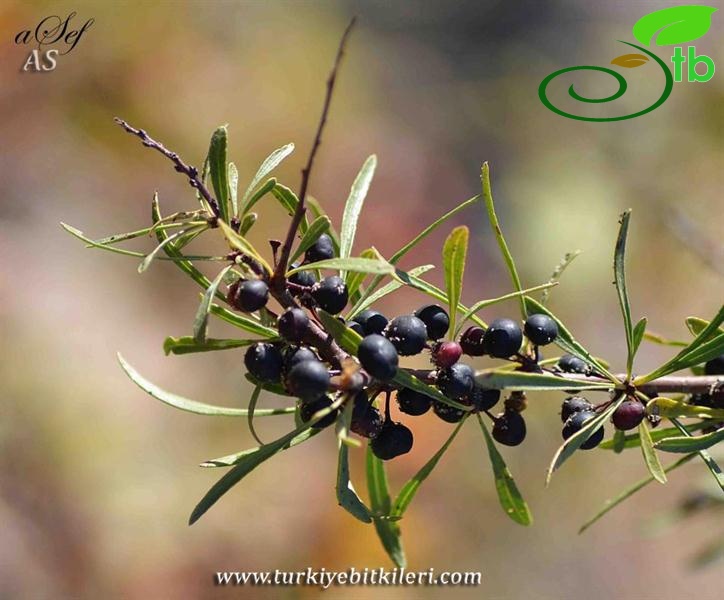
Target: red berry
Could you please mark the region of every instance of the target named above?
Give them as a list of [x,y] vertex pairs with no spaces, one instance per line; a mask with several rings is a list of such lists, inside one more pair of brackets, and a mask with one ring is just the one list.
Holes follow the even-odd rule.
[[644,418],[646,411],[644,405],[636,399],[627,399],[615,410],[612,416],[612,421],[615,427],[620,430],[629,430],[638,426]]
[[452,341],[446,341],[435,345],[432,352],[432,359],[435,365],[442,367],[449,367],[456,363],[462,355],[462,348],[459,343]]

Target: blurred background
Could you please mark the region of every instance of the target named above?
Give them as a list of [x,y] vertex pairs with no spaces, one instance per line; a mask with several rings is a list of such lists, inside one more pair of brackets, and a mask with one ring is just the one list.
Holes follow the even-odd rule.
[[[190,510],[221,473],[196,467],[199,462],[254,445],[242,420],[184,414],[150,399],[124,376],[114,354],[118,351],[156,384],[201,401],[244,406],[250,391],[243,379],[242,350],[165,358],[161,344],[167,335],[189,335],[200,290],[169,262],[158,262],[140,276],[134,259],[86,249],[58,227],[63,220],[96,237],[146,226],[155,189],[165,213],[197,206],[192,192],[166,161],[117,128],[111,118],[121,116],[200,166],[214,127],[230,123],[230,157],[240,169],[242,190],[266,154],[291,140],[298,148],[276,174],[294,189],[313,136],[336,43],[351,15],[358,16],[310,188],[338,223],[351,181],[369,153],[380,159],[358,232],[356,250],[374,245],[388,256],[435,218],[479,191],[479,165],[490,160],[498,213],[526,285],[544,282],[565,252],[583,250],[552,295],[551,307],[593,352],[623,367],[625,344],[610,269],[619,212],[633,207],[628,274],[635,317],[646,315],[653,331],[686,340],[685,316],[711,317],[723,298],[721,239],[722,219],[724,81],[720,75],[705,84],[678,83],[663,107],[637,120],[600,124],[563,119],[541,106],[536,88],[546,74],[569,65],[610,63],[640,16],[674,2],[355,1],[198,2],[11,2],[0,3],[0,257],[0,379],[2,387],[0,430],[0,597],[312,597],[318,589],[215,589],[211,576],[218,570],[391,567],[373,532],[337,507],[333,489],[337,456],[331,431],[277,457],[249,476],[192,528],[186,525]],[[578,526],[608,499],[647,473],[638,451],[579,453],[544,490],[544,472],[560,441],[560,393],[530,396],[527,442],[502,451],[536,518],[532,528],[517,527],[499,509],[482,436],[475,426],[466,427],[401,522],[411,569],[483,571],[479,589],[447,588],[450,597],[713,598],[722,591],[722,564],[692,569],[695,553],[721,536],[721,523],[704,514],[662,530],[649,525],[676,509],[684,494],[710,486],[704,466],[696,461],[671,476],[667,489],[651,486],[579,537]],[[463,296],[468,304],[512,289],[481,207],[475,207],[442,229],[405,260],[404,267],[440,262],[440,246],[453,224],[469,224],[472,240]],[[74,10],[76,28],[92,16],[96,22],[51,73],[20,72],[31,46],[15,45],[14,36],[52,14],[64,17]],[[417,440],[411,454],[390,464],[391,486],[396,490],[439,448],[451,428],[430,414],[410,422]],[[647,67],[630,72],[630,92],[620,100],[620,114],[637,110],[659,94],[658,79],[644,77]],[[435,598],[435,588],[342,588],[326,592],[328,597]],[[252,240],[282,237],[287,219],[273,202],[264,202]],[[710,33],[696,42],[697,51],[723,64],[721,13],[716,13]],[[381,305],[392,316],[424,304],[422,295],[405,291]],[[640,373],[672,354],[666,349],[645,344],[636,367]],[[290,429],[285,417],[256,421],[266,440]],[[611,82],[580,77],[586,91],[612,93]],[[353,477],[365,497],[361,450],[353,452]],[[482,314],[485,319],[517,313],[511,302]],[[128,247],[149,252],[153,242],[144,238]],[[231,333],[215,320],[211,335]],[[266,394],[261,404],[272,407],[278,401]],[[441,268],[427,278],[441,283]]]

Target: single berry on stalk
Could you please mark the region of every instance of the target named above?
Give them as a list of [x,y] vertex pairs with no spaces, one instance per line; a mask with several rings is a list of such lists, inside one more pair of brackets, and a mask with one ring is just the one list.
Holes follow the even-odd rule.
[[463,332],[460,338],[460,343],[463,353],[469,356],[483,356],[485,353],[483,345],[483,340],[485,331],[482,327],[476,326],[471,326]]
[[[331,406],[333,402],[328,396],[324,395],[316,399],[302,402],[300,406],[300,416],[303,422],[309,422],[315,413]],[[333,424],[337,417],[338,409],[337,408],[311,426],[312,428],[321,429]]]
[[646,414],[646,410],[643,404],[636,399],[629,398],[623,401],[614,412],[612,416],[612,421],[615,427],[620,430],[628,430],[636,428],[644,418]]
[[459,343],[452,341],[447,341],[443,342],[434,343],[432,350],[432,360],[435,365],[439,367],[449,367],[458,362],[458,361],[462,355],[462,349]]
[[[299,286],[308,287],[312,287],[317,281],[317,280],[312,270],[302,270],[294,273],[288,277],[289,282]],[[296,268],[300,265],[294,262],[291,266],[292,269]]]
[[364,334],[362,335],[381,334],[383,332],[388,323],[388,319],[383,315],[377,311],[370,309],[362,311],[351,320],[357,323],[363,328]]
[[393,378],[396,374],[399,360],[397,351],[391,342],[386,338],[378,334],[372,334],[363,339],[358,348],[358,358],[363,368],[373,377],[382,381],[387,381]]
[[557,338],[558,334],[558,327],[555,321],[547,315],[543,314],[532,314],[526,320],[524,326],[524,331],[527,338],[534,344],[540,346],[549,344]]
[[474,371],[469,365],[462,363],[456,363],[450,367],[440,370],[437,377],[436,384],[443,394],[451,399],[458,400],[466,396],[472,392],[474,384]]
[[584,411],[592,411],[594,407],[586,398],[576,396],[566,397],[561,406],[561,421],[564,422],[574,413]]
[[282,366],[282,356],[278,347],[272,344],[259,342],[250,346],[245,353],[244,362],[247,369],[250,374],[257,379],[264,382],[276,382],[280,381]]
[[[566,421],[563,428],[562,433],[563,438],[567,439],[582,429],[588,421],[596,416],[595,412],[584,410],[572,414]],[[585,450],[595,448],[602,441],[604,434],[604,429],[602,425],[599,429],[592,433],[589,438],[579,447]]]
[[448,331],[450,323],[449,316],[445,309],[435,304],[431,304],[422,307],[415,311],[414,315],[418,318],[425,324],[427,331],[427,337],[431,340],[437,340],[443,337]]
[[335,254],[332,238],[327,234],[323,234],[315,241],[316,242],[305,251],[305,263],[311,263],[333,258]]
[[363,437],[374,438],[378,435],[382,428],[383,424],[383,419],[378,409],[372,405],[365,391],[364,390],[357,393],[353,399],[354,404],[353,409],[350,427],[351,431]]
[[253,312],[262,308],[267,304],[269,297],[269,289],[267,284],[261,280],[240,280],[230,287],[227,299],[232,306],[238,310],[246,312]]
[[309,317],[303,309],[297,307],[288,309],[279,317],[277,324],[280,336],[290,342],[297,342],[302,340],[307,332],[309,327],[310,321]]
[[442,420],[449,423],[458,423],[465,415],[465,411],[449,405],[437,400],[432,401],[433,412]]
[[561,371],[570,373],[589,374],[590,372],[590,368],[586,362],[579,358],[569,354],[565,354],[558,360],[558,366]]
[[516,446],[520,444],[524,441],[527,431],[524,418],[518,413],[514,411],[507,410],[496,417],[492,431],[493,438],[500,443],[509,446]]
[[707,375],[724,375],[724,354],[722,354],[705,363],[704,368],[704,373]]
[[419,416],[425,413],[430,409],[432,400],[429,396],[408,388],[402,388],[397,393],[397,401],[400,411],[411,416]]
[[507,358],[517,353],[522,343],[522,332],[518,323],[512,319],[504,318],[500,318],[491,322],[483,337],[483,346],[486,354],[498,358]]
[[501,391],[497,389],[487,389],[475,384],[472,391],[469,396],[469,398],[476,412],[489,410],[495,406],[500,399]]
[[298,363],[290,370],[286,377],[286,384],[292,394],[303,399],[314,399],[325,394],[329,386],[330,380],[330,375],[326,366],[321,362],[317,360],[309,360]]
[[425,348],[427,337],[427,329],[423,321],[413,315],[403,315],[395,318],[390,321],[384,331],[384,335],[392,342],[400,355],[407,356],[418,354]]
[[348,292],[347,287],[343,280],[338,276],[330,276],[315,284],[312,288],[312,296],[318,306],[329,313],[335,315],[341,312],[347,304],[348,300]]
[[388,460],[407,453],[411,450],[413,443],[413,434],[407,427],[400,423],[395,423],[386,421],[378,434],[371,442],[371,448],[374,455],[382,460]]
[[293,367],[302,362],[310,360],[315,361],[319,360],[316,354],[310,348],[303,346],[288,346],[282,353],[282,373],[287,374]]

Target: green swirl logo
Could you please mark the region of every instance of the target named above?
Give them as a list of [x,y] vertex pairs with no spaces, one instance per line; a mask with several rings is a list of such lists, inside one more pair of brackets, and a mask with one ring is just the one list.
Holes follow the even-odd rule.
[[[601,104],[611,102],[623,96],[629,86],[624,76],[611,68],[591,65],[567,67],[551,73],[541,81],[538,90],[540,101],[551,111],[561,116],[572,119],[591,122],[608,122],[625,120],[635,118],[651,112],[663,104],[669,98],[674,86],[674,81],[679,82],[683,80],[683,64],[687,63],[688,81],[704,82],[712,79],[715,69],[714,62],[710,57],[697,55],[694,46],[688,47],[686,56],[680,47],[675,48],[675,52],[671,59],[675,71],[673,75],[667,64],[655,54],[644,47],[629,42],[618,40],[622,43],[642,52],[623,55],[613,59],[610,64],[625,68],[635,68],[653,61],[661,70],[664,76],[664,88],[658,99],[650,106],[631,114],[609,117],[591,117],[573,114],[556,107],[547,97],[547,89],[550,83],[559,76],[576,71],[598,71],[614,78],[618,84],[618,89],[611,95],[601,98],[591,98],[578,93],[572,83],[568,89],[569,96],[580,103]],[[641,18],[633,27],[633,35],[641,44],[650,45],[654,43],[660,46],[686,43],[703,36],[711,26],[711,15],[718,9],[706,6],[679,6],[656,11]],[[696,70],[697,64],[705,64],[706,72],[702,74]]]

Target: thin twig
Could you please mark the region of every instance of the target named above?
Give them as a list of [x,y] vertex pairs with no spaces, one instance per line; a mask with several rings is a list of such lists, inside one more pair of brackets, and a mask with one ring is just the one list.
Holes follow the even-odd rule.
[[333,67],[326,84],[326,94],[322,111],[315,137],[306,165],[302,171],[302,176],[298,198],[298,203],[277,263],[272,283],[278,287],[282,287],[294,238],[306,211],[305,200],[314,160],[321,142],[322,134],[327,119],[338,71],[348,38],[357,18],[353,17],[347,27],[340,41]]
[[199,192],[209,205],[214,214],[217,219],[220,215],[219,205],[199,177],[198,170],[195,166],[188,165],[182,160],[178,154],[167,149],[164,145],[150,137],[144,130],[134,128],[124,120],[117,117],[113,120],[118,124],[127,132],[132,134],[140,138],[144,146],[154,149],[158,151],[174,163],[176,171],[188,176],[189,184]]

